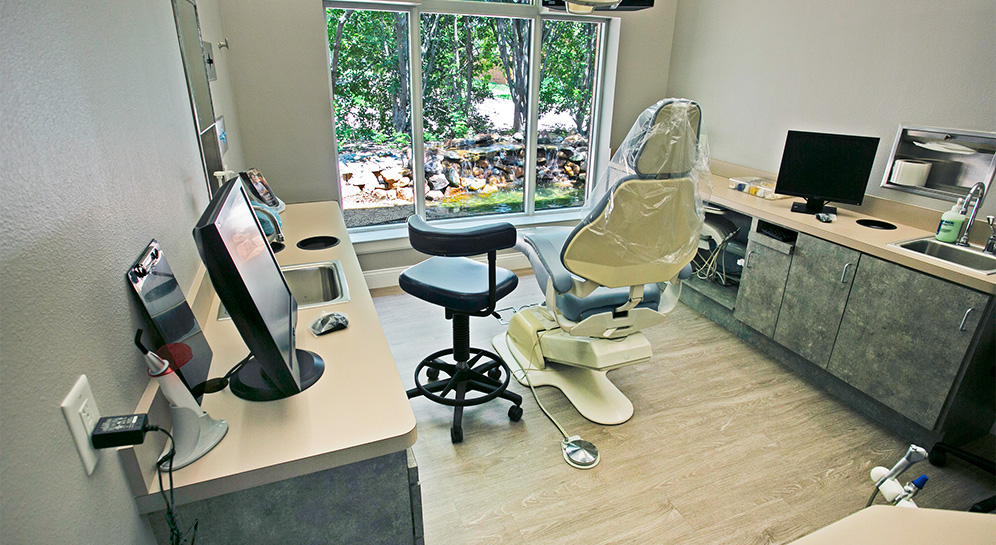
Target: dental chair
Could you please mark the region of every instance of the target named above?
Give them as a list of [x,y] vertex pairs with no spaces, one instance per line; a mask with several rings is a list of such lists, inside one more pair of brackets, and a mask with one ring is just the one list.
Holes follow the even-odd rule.
[[650,342],[641,330],[663,322],[667,313],[677,304],[681,278],[691,274],[690,262],[696,253],[705,213],[697,179],[707,169],[708,159],[699,147],[700,109],[695,102],[667,98],[644,111],[590,192],[582,221],[576,227],[520,230],[515,247],[527,256],[545,297],[545,304],[520,310],[511,319],[507,332],[497,335],[491,343],[506,362],[516,362],[523,371],[514,376],[523,385],[558,387],[585,418],[600,424],[621,424],[633,416],[633,403],[606,377],[609,370],[649,361],[652,354]]

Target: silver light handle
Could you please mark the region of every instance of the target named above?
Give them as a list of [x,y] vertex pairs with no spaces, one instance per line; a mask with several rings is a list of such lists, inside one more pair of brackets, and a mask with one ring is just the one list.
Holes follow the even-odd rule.
[[847,274],[848,269],[854,264],[850,263],[846,263],[843,269],[842,274],[840,280],[841,283],[844,284],[846,283],[845,279]]
[[974,308],[969,308],[965,313],[959,327],[959,331],[966,331],[965,326],[967,322],[969,316],[974,310]]

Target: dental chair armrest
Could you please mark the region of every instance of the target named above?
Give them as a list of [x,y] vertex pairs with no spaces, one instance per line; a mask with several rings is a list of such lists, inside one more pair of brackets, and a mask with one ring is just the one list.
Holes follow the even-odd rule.
[[466,228],[445,229],[431,226],[421,218],[413,215],[408,220],[409,239],[413,248],[425,254],[448,257],[464,257],[482,254],[513,247],[516,242],[516,228],[508,223],[498,223]]
[[552,279],[554,288],[557,293],[565,293],[571,290],[574,282],[571,274],[562,263],[560,256],[562,247],[567,237],[571,232],[571,228],[548,227],[521,232],[514,248],[526,255],[530,262],[542,290],[546,291],[547,279]]

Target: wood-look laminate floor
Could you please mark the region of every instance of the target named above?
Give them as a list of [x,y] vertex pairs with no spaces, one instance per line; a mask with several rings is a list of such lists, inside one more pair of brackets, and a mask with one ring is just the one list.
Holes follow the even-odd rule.
[[[513,544],[745,544],[790,542],[863,508],[873,488],[867,473],[874,465],[891,466],[906,452],[909,442],[890,433],[687,307],[680,304],[666,322],[647,331],[654,348],[653,361],[610,372],[609,376],[634,403],[635,417],[620,426],[600,426],[581,417],[556,388],[538,388],[540,399],[568,431],[596,444],[602,459],[596,468],[584,471],[569,467],[562,458],[559,433],[540,411],[528,389],[514,382],[510,388],[524,396],[522,421],[513,423],[505,416],[509,403],[499,400],[464,411],[464,443],[450,443],[452,409],[418,398],[411,401],[418,424],[418,440],[413,448],[420,472],[426,545]],[[412,387],[414,366],[428,353],[451,346],[450,324],[439,309],[392,288],[374,290],[375,304],[406,388]],[[922,462],[903,475],[904,482],[924,472],[931,480],[916,500],[919,506],[962,510],[996,490],[993,477],[956,460],[939,469]],[[538,303],[542,296],[533,277],[520,271],[520,286],[498,306]],[[491,349],[490,339],[504,329],[495,319],[471,318],[472,346]]]

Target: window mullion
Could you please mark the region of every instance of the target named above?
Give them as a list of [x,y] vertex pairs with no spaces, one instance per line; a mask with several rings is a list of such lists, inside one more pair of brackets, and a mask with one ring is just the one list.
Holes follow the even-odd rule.
[[529,50],[529,80],[527,104],[527,126],[525,142],[526,148],[525,181],[523,189],[524,211],[528,215],[533,215],[535,211],[535,202],[537,178],[538,111],[539,100],[542,42],[542,18],[538,15],[532,17],[531,42]]
[[421,13],[418,7],[412,7],[409,11],[409,66],[411,98],[412,162],[414,189],[415,214],[424,218],[426,214],[425,195],[426,182],[425,177],[425,163],[423,133],[422,61],[421,52]]

